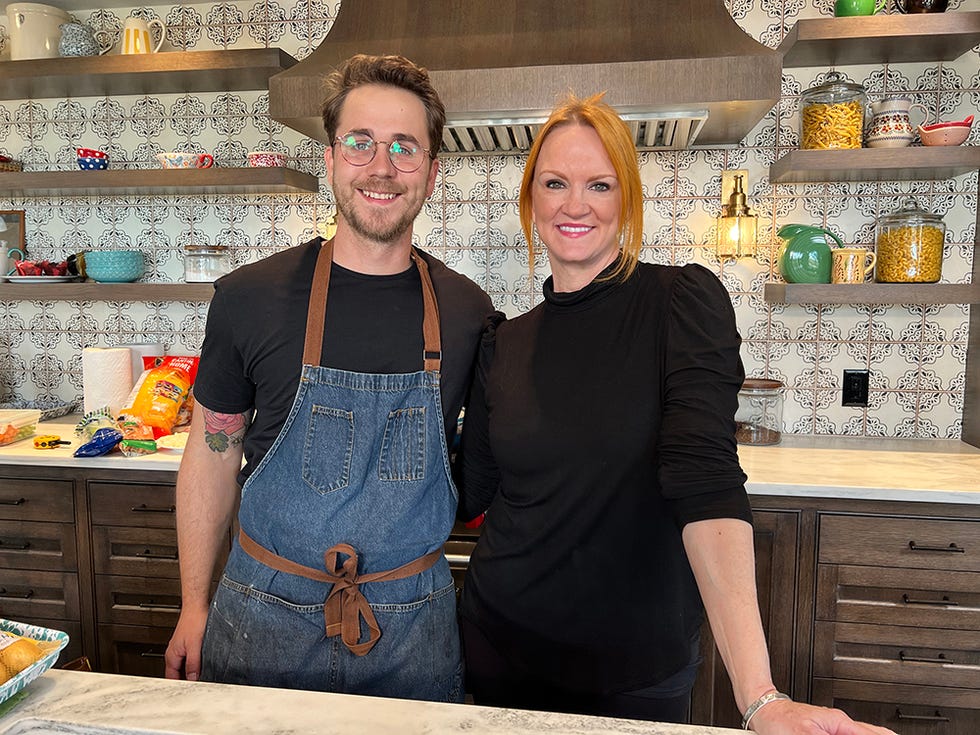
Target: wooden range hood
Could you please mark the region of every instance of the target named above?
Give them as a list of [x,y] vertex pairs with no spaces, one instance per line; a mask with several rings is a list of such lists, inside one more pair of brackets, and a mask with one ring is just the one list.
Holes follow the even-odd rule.
[[780,98],[781,54],[755,41],[739,28],[720,0],[486,0],[343,0],[333,27],[319,47],[305,60],[270,79],[270,113],[274,119],[311,137],[324,141],[320,110],[323,76],[354,53],[401,54],[428,68],[448,112],[443,151],[482,153],[525,150],[553,104],[569,90],[581,95],[606,90],[606,99],[631,123],[639,148],[713,147],[738,144]]

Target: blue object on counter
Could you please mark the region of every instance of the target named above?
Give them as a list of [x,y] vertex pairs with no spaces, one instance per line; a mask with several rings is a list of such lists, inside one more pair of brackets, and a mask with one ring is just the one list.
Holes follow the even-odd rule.
[[106,454],[114,448],[123,440],[123,433],[117,429],[107,428],[101,428],[94,433],[89,441],[79,447],[73,454],[74,457],[98,457]]

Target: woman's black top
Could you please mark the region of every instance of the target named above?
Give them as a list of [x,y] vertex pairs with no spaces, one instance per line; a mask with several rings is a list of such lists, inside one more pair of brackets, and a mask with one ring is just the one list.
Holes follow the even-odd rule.
[[555,293],[550,279],[545,283],[544,302],[526,314],[501,324],[485,338],[463,429],[463,483],[460,516],[468,519],[488,511],[463,589],[461,614],[480,628],[514,666],[556,685],[585,692],[627,691],[656,684],[688,663],[689,645],[703,621],[703,608],[680,536],[685,523],[716,518],[752,519],[736,450],[734,416],[743,373],[733,309],[728,294],[715,276],[699,265],[675,267],[641,264],[625,283],[597,280],[575,293]]

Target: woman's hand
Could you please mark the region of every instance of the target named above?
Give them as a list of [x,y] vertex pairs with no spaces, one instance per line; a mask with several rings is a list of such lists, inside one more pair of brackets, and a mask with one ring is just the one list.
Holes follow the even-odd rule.
[[785,700],[772,702],[761,708],[752,718],[748,728],[760,735],[898,735],[889,729],[852,720],[848,715],[839,710]]

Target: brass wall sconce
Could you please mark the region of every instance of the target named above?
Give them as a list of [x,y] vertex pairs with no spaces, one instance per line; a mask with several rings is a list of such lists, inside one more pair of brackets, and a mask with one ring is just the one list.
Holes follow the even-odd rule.
[[745,186],[748,172],[744,170],[727,170],[722,172],[722,209],[717,219],[716,252],[719,258],[753,257],[756,252],[758,216],[751,211],[747,205]]

